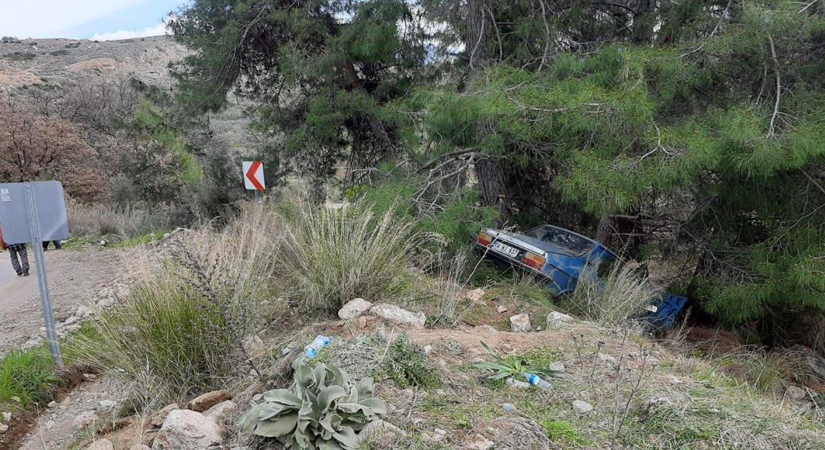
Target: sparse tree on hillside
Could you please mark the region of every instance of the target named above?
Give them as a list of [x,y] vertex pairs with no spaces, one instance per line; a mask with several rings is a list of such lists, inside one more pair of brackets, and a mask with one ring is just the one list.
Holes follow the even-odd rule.
[[49,118],[37,115],[29,105],[16,102],[10,98],[0,103],[0,182],[20,182],[42,180],[57,180],[63,183],[68,194],[80,199],[91,200],[100,196],[104,182],[98,171],[97,163],[98,157],[97,153],[83,141],[70,123],[56,118]]

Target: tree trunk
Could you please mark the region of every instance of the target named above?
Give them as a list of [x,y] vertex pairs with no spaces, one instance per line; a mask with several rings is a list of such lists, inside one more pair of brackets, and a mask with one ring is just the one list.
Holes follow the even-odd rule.
[[653,31],[655,19],[656,0],[638,0],[637,7],[633,19],[633,42],[639,44],[649,44],[653,37]]
[[609,246],[613,231],[613,220],[610,216],[606,215],[600,218],[600,220],[597,227],[596,240],[601,243],[607,247]]
[[481,158],[475,165],[475,170],[479,185],[479,189],[483,206],[498,206],[501,212],[500,223],[507,222],[510,218],[510,211],[504,172],[501,163],[487,158]]
[[490,0],[468,0],[466,24],[467,32],[465,41],[469,72],[472,73],[484,68],[490,63],[490,42],[492,27],[490,20]]

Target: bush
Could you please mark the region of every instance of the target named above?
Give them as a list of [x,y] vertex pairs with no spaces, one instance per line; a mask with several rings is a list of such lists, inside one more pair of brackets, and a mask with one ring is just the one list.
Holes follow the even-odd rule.
[[371,301],[385,301],[410,291],[409,283],[405,283],[410,265],[409,258],[422,238],[414,232],[414,223],[410,221],[401,222],[394,219],[394,212],[391,208],[381,216],[376,216],[369,208],[358,206],[339,210],[324,208],[304,210],[293,216],[284,232],[283,247],[278,259],[287,286],[291,286],[294,296],[302,300],[309,309],[332,313],[354,298],[361,297]]
[[439,386],[441,382],[436,373],[427,365],[427,357],[422,348],[410,340],[405,333],[392,343],[383,364],[381,372],[386,377],[395,381],[397,385],[403,388],[411,387],[430,388]]
[[152,212],[130,206],[110,206],[103,204],[90,205],[68,201],[69,224],[72,236],[116,236],[125,239],[143,235],[161,230],[167,230],[172,227],[164,210],[156,210]]
[[12,397],[18,397],[24,407],[32,405],[44,405],[53,399],[53,389],[58,380],[55,376],[53,362],[48,352],[41,348],[24,352],[17,351],[9,353],[0,362],[0,403],[9,402]]
[[346,373],[333,366],[319,364],[313,368],[300,362],[295,368],[294,381],[291,388],[272,390],[256,397],[252,407],[242,418],[240,424],[245,433],[266,438],[275,438],[290,449],[303,449],[312,448],[357,450],[363,448],[366,439],[371,436],[371,431],[383,423],[381,419],[387,414],[387,405],[382,401],[373,397],[374,388],[372,378],[367,378],[356,384],[352,383]]
[[78,337],[73,344],[82,361],[95,365],[130,383],[152,404],[178,402],[205,391],[225,387],[228,382],[248,373],[250,367],[256,369],[243,345],[243,339],[254,333],[260,319],[257,308],[260,301],[268,297],[272,240],[265,236],[268,224],[263,220],[270,215],[250,212],[247,216],[250,222],[233,224],[220,234],[205,230],[187,236],[173,258],[161,267],[144,275],[130,295],[130,300],[110,314],[102,316],[96,323],[99,334],[91,338]]
[[576,290],[567,297],[564,303],[570,311],[602,325],[611,326],[622,324],[629,318],[637,317],[643,313],[646,307],[657,294],[656,290],[649,285],[646,278],[640,277],[633,268],[626,264],[614,264],[610,272],[604,276],[598,276],[596,272],[596,265],[588,265],[580,275]]

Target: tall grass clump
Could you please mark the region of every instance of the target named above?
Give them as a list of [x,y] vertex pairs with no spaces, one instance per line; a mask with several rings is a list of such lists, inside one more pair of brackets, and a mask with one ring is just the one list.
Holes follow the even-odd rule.
[[252,370],[261,375],[244,345],[245,339],[257,331],[261,321],[260,302],[268,297],[270,291],[271,257],[275,244],[270,234],[272,224],[270,214],[246,208],[241,221],[231,224],[221,234],[207,229],[190,233],[172,253],[172,257],[160,265],[147,270],[130,294],[129,300],[112,312],[101,317],[96,323],[98,333],[89,338],[79,337],[74,345],[82,361],[93,364],[130,383],[145,399],[149,406],[162,403],[179,402],[202,392],[230,385]]
[[381,215],[376,215],[371,208],[360,205],[342,209],[319,208],[315,209],[305,208],[288,221],[284,234],[281,252],[278,256],[281,274],[295,297],[301,299],[309,309],[324,312],[335,312],[346,302],[358,297],[373,301],[384,301],[407,293],[410,289],[409,277],[410,259],[415,249],[420,243],[413,220],[402,222],[394,219],[394,211],[389,209]]
[[171,223],[165,211],[159,212],[153,212],[129,206],[113,206],[101,204],[87,205],[71,200],[68,204],[69,216],[69,225],[73,235],[78,236],[116,236],[126,239],[161,230],[170,229]]
[[651,300],[657,293],[655,289],[649,285],[647,278],[641,276],[631,266],[624,264],[615,264],[608,274],[599,277],[596,272],[597,268],[595,264],[587,265],[580,275],[576,290],[567,297],[565,304],[570,311],[587,319],[605,326],[623,325],[629,318],[637,317],[642,314]]
[[54,387],[58,380],[54,373],[54,367],[51,357],[48,352],[41,348],[27,351],[13,351],[0,360],[0,404],[9,402],[14,397],[19,398],[21,403],[24,407],[32,405],[44,405],[53,399]]

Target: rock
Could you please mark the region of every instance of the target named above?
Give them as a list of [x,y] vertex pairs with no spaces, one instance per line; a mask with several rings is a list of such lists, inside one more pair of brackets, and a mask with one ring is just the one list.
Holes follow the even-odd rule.
[[47,431],[52,429],[56,424],[53,420],[49,420],[43,425],[44,427]]
[[152,418],[151,422],[152,426],[158,427],[162,426],[169,413],[174,410],[181,409],[177,403],[172,404],[168,405],[156,413]]
[[582,414],[586,414],[593,411],[593,406],[585,401],[577,400],[572,403],[573,408],[577,413]]
[[214,421],[219,424],[221,424],[232,415],[239,411],[239,406],[234,402],[230,400],[227,400],[211,407],[207,411],[203,413],[206,417]]
[[115,303],[115,299],[112,297],[105,297],[100,300],[97,303],[98,308],[103,309],[113,306]]
[[547,317],[547,321],[546,328],[549,330],[558,329],[566,327],[566,326],[575,322],[574,318],[568,315],[554,311],[550,313]]
[[38,337],[37,339],[33,339],[29,340],[22,345],[21,348],[24,351],[30,350],[34,348],[38,347],[41,345],[41,341]]
[[517,380],[511,377],[506,380],[506,385],[512,388],[521,389],[528,389],[532,386],[528,383],[523,381]]
[[89,307],[84,305],[82,305],[78,307],[75,315],[80,318],[86,318],[94,315],[94,311]]
[[114,450],[115,448],[113,443],[107,439],[101,439],[94,442],[85,449],[88,450]]
[[510,316],[511,332],[527,332],[531,331],[532,327],[530,321],[529,314],[518,314],[520,315]]
[[566,369],[564,364],[560,362],[552,362],[548,367],[549,370],[560,372],[565,372]]
[[657,397],[646,400],[643,404],[643,408],[646,410],[651,411],[662,408],[672,408],[676,405],[667,397],[661,396],[663,397]]
[[426,317],[423,312],[413,313],[394,305],[384,304],[380,304],[373,306],[370,310],[370,312],[388,321],[403,324],[408,324],[423,328],[426,322]]
[[439,442],[443,441],[446,437],[447,433],[446,431],[442,429],[437,428],[435,429],[434,430],[434,434],[433,439],[435,442]]
[[141,444],[135,444],[128,449],[131,450],[151,450],[151,448],[145,445]]
[[477,303],[481,301],[485,294],[485,290],[480,288],[478,288],[467,292],[465,298],[469,300],[473,303]]
[[433,349],[433,346],[430,344],[426,344],[423,348],[425,354],[429,354],[432,353]]
[[496,444],[478,433],[474,433],[467,436],[462,447],[462,450],[488,450],[492,449]]
[[66,326],[74,324],[78,322],[79,320],[77,316],[71,316],[63,322],[63,325]]
[[113,400],[103,400],[99,402],[100,407],[105,410],[113,409],[118,406],[118,402]]
[[368,324],[368,318],[365,316],[360,316],[362,317],[358,317],[357,323],[358,323],[359,328],[366,328]]
[[9,427],[8,425],[4,424],[0,424],[0,435],[4,434],[8,431]]
[[500,314],[502,314],[508,311],[508,309],[506,306],[502,305],[498,305],[496,308],[496,311]]
[[94,381],[97,379],[97,375],[89,373],[84,373],[82,376],[83,381],[90,382]]
[[48,403],[47,406],[50,409],[52,409],[58,406],[58,403],[56,401],[52,401]]
[[372,303],[360,298],[356,298],[346,303],[338,312],[339,318],[343,320],[351,320],[359,317],[368,312],[373,305]]
[[674,385],[679,385],[684,383],[684,381],[674,375],[670,374],[667,376],[669,382]]
[[152,450],[199,450],[222,444],[221,428],[215,422],[196,411],[176,409],[169,413],[153,443]]
[[23,401],[17,396],[12,396],[11,399],[11,401],[16,403],[20,403]]
[[605,354],[600,352],[597,356],[598,356],[599,360],[600,360],[609,364],[615,365],[617,362],[616,358],[610,355]]
[[790,399],[797,402],[807,400],[808,396],[807,392],[803,389],[799,387],[791,385],[787,388],[786,392],[786,396]]
[[224,401],[230,400],[234,397],[230,392],[223,390],[218,390],[207,393],[200,396],[191,401],[187,405],[187,409],[198,412],[202,412]]
[[2,421],[5,422],[10,422],[12,418],[12,413],[10,412],[2,412]]
[[94,411],[86,411],[79,414],[74,417],[72,424],[75,430],[83,430],[87,428],[99,420],[99,418]]

